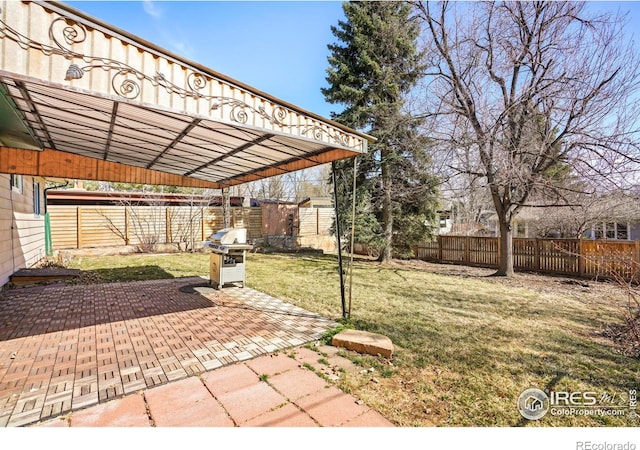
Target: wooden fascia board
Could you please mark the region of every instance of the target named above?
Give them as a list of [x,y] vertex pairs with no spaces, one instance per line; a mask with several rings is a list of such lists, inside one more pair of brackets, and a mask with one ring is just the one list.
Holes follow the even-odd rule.
[[256,170],[252,172],[237,176],[227,181],[221,181],[220,185],[230,186],[245,183],[304,169],[332,162],[357,156],[361,153],[337,148],[324,151],[316,155],[288,161],[275,165]]
[[50,149],[45,149],[41,151],[28,150],[5,147],[0,147],[0,173],[18,174],[45,177],[136,183],[155,185],[168,185],[201,188],[221,189],[220,183],[187,177],[175,174],[128,165]]

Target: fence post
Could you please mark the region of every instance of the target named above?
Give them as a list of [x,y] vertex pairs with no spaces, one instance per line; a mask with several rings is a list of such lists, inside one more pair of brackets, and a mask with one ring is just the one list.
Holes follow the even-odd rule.
[[171,222],[170,207],[166,206],[168,207],[165,207],[165,243],[171,243],[172,241],[171,234],[172,236],[171,227]]
[[640,240],[636,240],[635,243],[636,255],[635,260],[638,265],[636,266],[638,271],[637,276],[640,276]]
[[442,247],[443,245],[441,236],[437,236],[438,248],[438,259],[441,263],[442,262],[443,256],[443,251]]
[[539,272],[540,270],[540,242],[538,238],[535,238],[534,251],[534,270]]
[[469,236],[465,236],[464,247],[464,259],[467,264],[470,264],[470,243],[471,237]]
[[78,249],[82,248],[82,214],[81,209],[79,206],[77,209],[76,215],[77,243],[77,247]]
[[125,245],[129,245],[130,241],[129,232],[129,210],[127,206],[125,206],[124,209],[124,218],[125,238]]
[[585,276],[586,272],[585,253],[584,247],[582,239],[578,239],[578,268],[579,276],[581,277]]
[[203,242],[206,238],[205,233],[205,208],[203,207],[201,207],[201,239]]

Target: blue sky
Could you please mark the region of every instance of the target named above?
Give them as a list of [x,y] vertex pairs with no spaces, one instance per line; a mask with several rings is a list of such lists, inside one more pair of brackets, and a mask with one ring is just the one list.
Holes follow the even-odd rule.
[[334,41],[330,28],[344,18],[341,1],[286,1],[280,2],[258,1],[69,1],[66,4],[178,54],[283,100],[325,117],[338,108],[325,102],[319,88],[327,85],[325,81],[328,53],[327,44]]
[[[330,105],[325,102],[319,88],[326,87],[327,45],[335,40],[329,28],[344,19],[341,1],[148,1],[69,1],[65,3],[164,48],[286,101],[328,118],[331,111],[340,110],[339,105]],[[589,2],[593,8],[608,8],[629,11],[630,21],[627,31],[640,30],[640,1],[627,2]]]

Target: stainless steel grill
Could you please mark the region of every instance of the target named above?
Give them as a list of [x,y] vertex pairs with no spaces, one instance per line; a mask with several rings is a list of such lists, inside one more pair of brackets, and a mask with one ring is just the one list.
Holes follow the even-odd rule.
[[246,251],[252,249],[251,245],[246,242],[246,229],[240,228],[224,228],[211,235],[208,240],[203,243],[205,247],[211,249],[210,262],[210,283],[216,285],[217,289],[221,289],[225,284],[236,283],[242,283],[243,288],[245,285],[245,275]]

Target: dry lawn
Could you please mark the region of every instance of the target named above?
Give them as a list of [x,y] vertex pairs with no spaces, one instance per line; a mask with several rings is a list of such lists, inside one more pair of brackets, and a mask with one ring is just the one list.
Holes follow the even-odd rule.
[[[384,334],[391,338],[397,348],[392,361],[364,356],[354,359],[365,368],[373,367],[375,371],[364,374],[343,374],[340,385],[401,426],[637,426],[639,422],[627,414],[623,417],[576,416],[560,417],[549,414],[539,421],[529,422],[519,415],[515,404],[519,394],[529,387],[572,392],[592,391],[613,399],[618,404],[628,404],[628,392],[640,386],[640,360],[623,355],[606,334],[609,326],[621,323],[625,297],[618,287],[610,283],[521,274],[512,279],[491,277],[491,270],[408,261],[386,265],[362,260],[354,263],[351,323],[356,328]],[[250,254],[247,263],[247,285],[333,319],[341,318],[338,271],[335,256],[308,254]],[[85,257],[74,260],[74,267],[96,270],[97,278],[106,281],[122,280],[128,272],[135,277],[208,275],[208,255],[187,255],[107,257]]]

